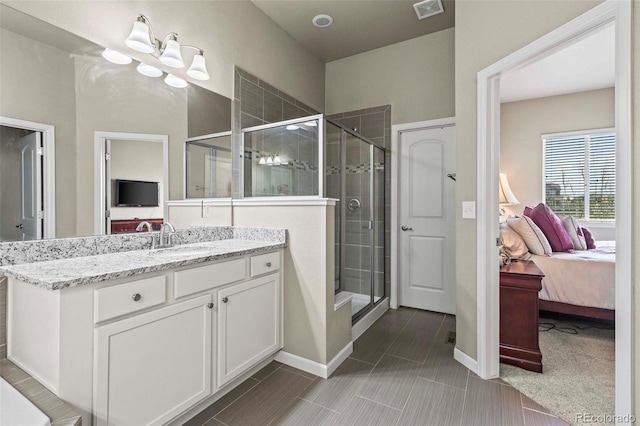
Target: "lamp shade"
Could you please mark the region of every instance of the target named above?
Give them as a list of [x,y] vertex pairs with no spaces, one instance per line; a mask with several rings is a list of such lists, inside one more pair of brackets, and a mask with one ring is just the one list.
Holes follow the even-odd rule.
[[132,49],[144,53],[150,53],[154,52],[155,48],[150,36],[149,26],[141,20],[138,20],[134,22],[133,28],[130,34],[126,40],[125,39],[125,44]]
[[153,66],[144,63],[140,63],[136,68],[139,73],[146,76],[151,77],[159,77],[163,75],[163,71]]
[[171,74],[169,74],[165,77],[164,82],[168,85],[177,88],[183,88],[187,86],[187,82],[183,79],[175,76]]
[[116,64],[124,65],[128,64],[132,62],[131,58],[117,51],[108,48],[104,48],[106,49],[102,52],[102,56],[109,61]]
[[175,40],[175,35],[172,35],[170,39],[166,43],[164,50],[159,58],[162,63],[170,67],[175,68],[183,68],[185,64],[184,63],[180,50],[180,46],[176,39]]
[[513,193],[510,187],[507,177],[506,173],[500,173],[499,178],[500,176],[499,183],[499,204],[519,204],[519,202]]
[[187,71],[187,74],[194,79],[204,81],[210,78],[208,73],[206,67],[205,59],[202,53],[200,53],[194,56],[193,61],[191,65]]

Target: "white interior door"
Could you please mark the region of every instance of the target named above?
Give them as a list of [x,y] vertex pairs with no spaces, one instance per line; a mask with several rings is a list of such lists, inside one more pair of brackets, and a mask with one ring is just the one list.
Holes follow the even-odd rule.
[[455,165],[455,127],[420,129],[401,132],[399,137],[400,173],[400,216],[399,245],[401,252],[399,258],[400,266],[400,305],[453,314],[455,313],[455,221],[455,181],[446,175],[453,173]]
[[21,159],[21,223],[23,240],[28,240],[41,239],[43,230],[42,227],[42,168],[41,157],[39,152],[42,148],[41,141],[41,133],[34,132],[20,139]]

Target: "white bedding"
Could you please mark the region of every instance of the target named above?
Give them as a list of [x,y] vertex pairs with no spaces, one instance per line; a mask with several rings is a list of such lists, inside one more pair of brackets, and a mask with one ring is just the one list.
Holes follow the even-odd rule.
[[615,243],[605,242],[596,242],[597,250],[577,251],[572,253],[554,252],[551,256],[535,255],[531,258],[545,275],[542,282],[542,289],[539,293],[539,299],[566,303],[574,305],[594,307],[615,310]]

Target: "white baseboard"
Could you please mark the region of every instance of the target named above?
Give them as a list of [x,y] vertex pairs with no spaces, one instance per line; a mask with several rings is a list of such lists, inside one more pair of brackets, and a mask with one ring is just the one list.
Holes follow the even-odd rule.
[[389,309],[389,298],[386,298],[374,308],[366,315],[360,319],[357,323],[352,326],[352,341],[354,341],[359,337],[377,320]]
[[454,350],[454,359],[459,362],[473,372],[477,374],[477,361],[461,351],[456,347]]
[[350,340],[344,348],[339,351],[339,352],[327,365],[283,351],[278,352],[275,357],[275,360],[282,363],[325,379],[329,377],[353,351],[353,344]]

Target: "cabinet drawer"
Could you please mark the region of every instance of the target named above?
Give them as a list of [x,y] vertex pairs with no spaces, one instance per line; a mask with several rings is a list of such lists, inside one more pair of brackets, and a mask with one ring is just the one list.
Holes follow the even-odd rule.
[[95,291],[94,304],[94,320],[96,323],[141,310],[158,305],[163,304],[166,300],[166,276],[160,276],[100,289]]
[[253,277],[267,273],[279,270],[280,268],[280,252],[275,252],[251,257],[251,277]]
[[243,258],[190,269],[175,272],[175,295],[175,299],[213,288],[245,279],[246,273],[246,260]]

